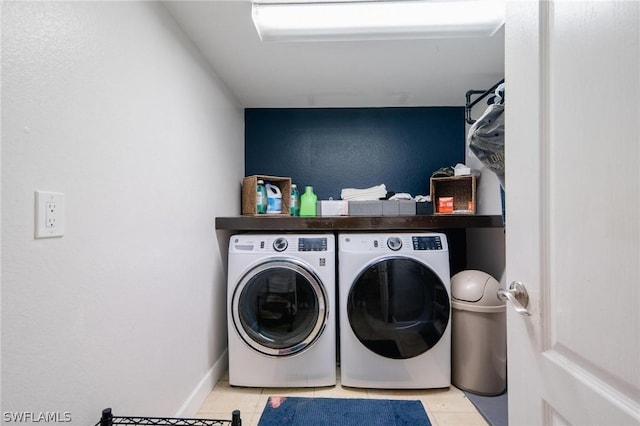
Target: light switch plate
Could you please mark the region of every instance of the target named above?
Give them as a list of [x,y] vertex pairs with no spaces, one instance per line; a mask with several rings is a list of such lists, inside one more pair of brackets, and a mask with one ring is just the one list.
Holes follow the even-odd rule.
[[56,192],[35,191],[35,239],[43,238],[62,237],[64,234],[64,194]]

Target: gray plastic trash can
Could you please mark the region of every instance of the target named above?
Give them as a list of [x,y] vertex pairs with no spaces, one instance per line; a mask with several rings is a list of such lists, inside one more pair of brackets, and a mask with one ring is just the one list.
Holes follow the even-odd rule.
[[498,298],[499,283],[490,275],[484,272],[475,270],[466,270],[454,275],[451,280],[452,304],[452,383],[459,388],[480,395],[500,395],[506,390],[506,304]]

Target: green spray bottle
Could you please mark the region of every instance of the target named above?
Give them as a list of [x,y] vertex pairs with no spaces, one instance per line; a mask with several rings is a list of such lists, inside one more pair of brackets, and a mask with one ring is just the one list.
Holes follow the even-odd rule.
[[308,185],[305,189],[305,191],[300,198],[300,216],[316,216],[316,209],[317,197],[313,191],[313,187]]

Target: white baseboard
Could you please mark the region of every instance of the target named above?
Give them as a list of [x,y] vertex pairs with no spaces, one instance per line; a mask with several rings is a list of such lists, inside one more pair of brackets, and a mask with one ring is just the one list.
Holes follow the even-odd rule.
[[176,411],[175,417],[194,417],[204,402],[211,391],[215,386],[217,382],[227,370],[228,366],[228,352],[226,349],[196,386],[177,412]]

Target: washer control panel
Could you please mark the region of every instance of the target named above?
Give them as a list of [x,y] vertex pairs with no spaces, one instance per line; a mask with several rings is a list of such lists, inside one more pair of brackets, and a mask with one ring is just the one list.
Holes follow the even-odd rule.
[[283,253],[281,254],[306,253],[312,255],[316,253],[336,252],[334,235],[319,234],[317,235],[312,234],[296,235],[273,235],[263,234],[255,235],[245,234],[230,237],[229,253]]
[[442,250],[443,246],[440,236],[412,236],[413,250]]
[[298,252],[315,251],[327,251],[327,237],[319,237],[317,238],[298,238]]

